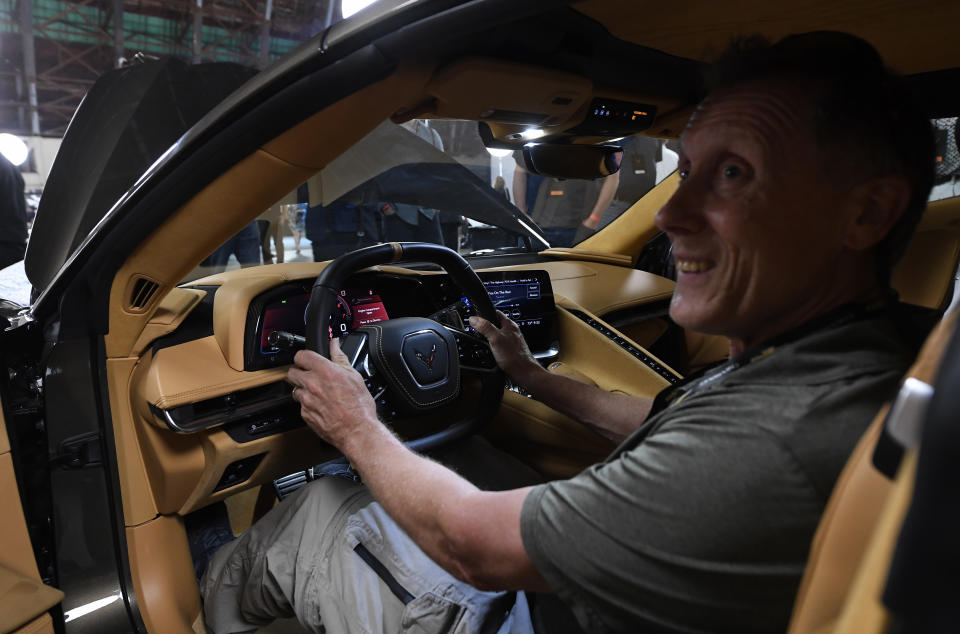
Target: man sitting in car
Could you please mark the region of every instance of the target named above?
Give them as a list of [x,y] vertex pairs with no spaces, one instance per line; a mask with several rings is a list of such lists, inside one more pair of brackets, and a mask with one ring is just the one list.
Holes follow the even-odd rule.
[[[928,122],[870,46],[848,35],[821,33],[789,37],[774,46],[745,42],[720,62],[718,84],[696,110],[682,136],[678,190],[657,215],[656,223],[671,238],[678,277],[669,314],[682,327],[730,338],[730,360],[651,399],[609,393],[546,371],[530,356],[517,327],[506,318],[500,330],[475,317],[470,322],[487,337],[501,367],[536,398],[622,442],[609,458],[568,480],[498,491],[482,490],[446,467],[410,451],[380,422],[362,380],[335,349],[333,363],[312,352],[299,352],[289,375],[305,421],[346,456],[364,483],[324,476],[281,504],[239,539],[218,551],[203,581],[206,623],[216,632],[243,631],[293,613],[308,627],[333,631],[542,631],[543,608],[531,610],[528,591],[553,592],[572,610],[583,631],[781,631],[785,629],[815,528],[843,463],[881,404],[890,396],[913,354],[890,302],[889,274],[924,209],[933,173],[934,144]],[[503,460],[488,469],[503,471]]]

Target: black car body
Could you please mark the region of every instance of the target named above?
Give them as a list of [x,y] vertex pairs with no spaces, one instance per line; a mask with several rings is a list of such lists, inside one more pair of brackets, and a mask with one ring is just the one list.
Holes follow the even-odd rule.
[[[0,305],[3,417],[11,447],[0,447],[0,502],[12,510],[0,524],[16,546],[0,563],[31,591],[6,626],[18,628],[47,613],[58,632],[187,631],[200,622],[200,605],[183,526],[184,515],[337,455],[300,425],[281,387],[285,363],[251,361],[251,334],[268,293],[302,294],[324,265],[293,262],[197,277],[202,260],[263,210],[325,170],[377,128],[417,118],[477,122],[488,147],[519,149],[531,125],[547,130],[543,142],[561,145],[598,144],[632,135],[675,140],[702,94],[706,52],[736,35],[759,31],[772,37],[818,29],[849,30],[873,42],[893,66],[910,75],[934,118],[960,113],[960,50],[951,31],[960,16],[956,7],[933,6],[922,12],[907,2],[868,3],[848,9],[747,1],[731,7],[702,2],[681,7],[613,0],[568,3],[560,0],[385,0],[322,33],[255,77],[240,67],[194,68],[172,61],[114,71],[95,87],[70,127],[40,206],[25,265],[34,292],[30,306]],[[437,159],[438,170],[398,165],[320,195],[324,205],[341,198],[454,209],[508,232],[511,242],[501,254],[469,256],[472,267],[547,272],[557,298],[558,361],[606,389],[651,395],[691,368],[724,355],[723,344],[678,331],[663,318],[672,287],[657,251],[652,216],[675,184],[668,178],[601,231],[573,249],[549,249],[536,223],[491,193],[484,181],[456,162]],[[549,475],[564,476],[603,456],[610,444],[510,389],[488,434]],[[919,258],[924,284],[907,274],[902,292],[911,302],[944,309],[957,256],[955,227],[960,205],[947,200],[933,206],[921,234],[943,255],[932,270]],[[267,435],[236,440],[226,429],[253,420],[239,412],[246,399],[279,399],[276,409],[253,409],[284,420]],[[384,268],[354,282],[403,296],[409,279],[434,274],[429,268]],[[618,127],[594,115],[608,101],[645,110],[643,125]],[[180,433],[163,418],[204,409],[215,423]],[[424,295],[423,316],[444,308],[443,293],[416,279]],[[463,176],[455,189],[406,188],[410,182],[446,182]],[[343,174],[356,177],[359,168],[340,165]]]

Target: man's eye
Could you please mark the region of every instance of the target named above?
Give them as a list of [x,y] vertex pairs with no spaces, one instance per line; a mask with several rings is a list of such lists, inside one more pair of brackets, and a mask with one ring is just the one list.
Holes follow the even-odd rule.
[[682,180],[686,179],[689,175],[689,169],[687,168],[681,168],[678,172],[679,178]]
[[725,178],[730,179],[735,179],[742,175],[742,170],[739,166],[735,165],[728,165],[723,168],[723,174]]

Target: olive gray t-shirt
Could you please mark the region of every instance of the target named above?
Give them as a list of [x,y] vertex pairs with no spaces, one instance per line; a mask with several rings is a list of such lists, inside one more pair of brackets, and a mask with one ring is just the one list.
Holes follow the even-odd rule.
[[834,483],[860,435],[895,388],[913,355],[887,319],[873,318],[820,329],[733,370],[711,380],[650,418],[607,459],[573,478],[536,486],[525,501],[521,517],[522,540],[530,558],[555,592],[570,606],[585,632],[768,632],[785,631],[814,532]]

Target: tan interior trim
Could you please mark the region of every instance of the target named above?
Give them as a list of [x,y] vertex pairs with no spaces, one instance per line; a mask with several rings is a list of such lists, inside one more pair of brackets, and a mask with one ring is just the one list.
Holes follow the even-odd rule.
[[616,444],[582,424],[550,408],[542,403],[508,391],[504,395],[500,411],[497,416],[484,432],[491,441],[502,449],[517,456],[546,477],[554,479],[568,478],[578,473],[587,465],[598,462],[611,453]]
[[543,262],[533,265],[521,265],[490,268],[484,270],[507,270],[542,269],[549,273],[555,297],[564,297],[592,313],[603,315],[612,311],[634,307],[668,299],[672,294],[675,282],[646,272],[621,266],[591,262],[562,260]]
[[111,387],[109,391],[110,405],[113,424],[124,522],[126,526],[138,525],[151,519],[158,515],[158,510],[148,476],[140,442],[133,417],[133,409],[130,402],[131,396],[134,392],[131,382],[134,370],[140,362],[135,357],[124,359],[108,359],[106,365],[108,383]]
[[624,266],[628,267],[632,266],[632,260],[629,255],[621,254],[608,253],[575,248],[552,247],[539,252],[540,256],[571,260],[577,260]]
[[225,364],[215,337],[210,336],[158,350],[150,363],[145,378],[135,386],[139,399],[138,410],[147,418],[164,429],[169,429],[160,421],[156,421],[146,406],[149,402],[162,410],[220,396],[233,392],[285,380],[286,367],[249,372],[233,369]]
[[131,356],[139,355],[156,339],[176,330],[193,309],[201,302],[205,294],[203,291],[192,289],[173,288],[162,300],[147,323],[139,338],[134,345]]
[[[234,442],[225,431],[217,431],[202,435],[200,444],[204,459],[204,467],[201,472],[195,474],[194,485],[191,490],[171,490],[169,498],[163,498],[163,508],[180,503],[174,512],[185,514],[231,495],[241,490],[269,482],[277,478],[340,456],[339,452],[323,441],[310,428],[305,427],[277,436],[267,437],[241,444]],[[214,490],[226,467],[234,461],[263,453],[266,454],[250,478],[241,484],[214,493]]]
[[[642,348],[638,343],[630,340],[615,328],[587,309],[562,296],[555,298],[558,309],[558,325],[560,340],[560,353],[557,360],[571,365],[595,382],[597,386],[606,391],[619,391],[634,395],[652,397],[669,385],[666,380],[646,367],[618,345],[581,320],[562,309],[575,309],[586,313],[626,339],[635,346]],[[683,378],[664,362],[645,349],[647,355],[674,373],[679,378]]]
[[[855,577],[863,567],[871,537],[878,531],[884,509],[895,486],[872,466],[872,455],[889,407],[885,406],[877,416],[854,450],[835,486],[813,540],[807,567],[795,603],[789,630],[790,634],[805,634],[835,623],[849,598]],[[906,375],[932,384],[950,337],[957,325],[958,314],[954,313],[943,320],[928,337],[915,362]]]
[[876,47],[887,64],[901,73],[915,73],[951,67],[956,56],[956,33],[953,25],[960,23],[960,4],[947,2],[926,3],[921,8],[912,0],[891,0],[883,3],[881,11],[873,0],[848,0],[840,5],[828,0],[817,0],[795,4],[785,11],[783,4],[754,0],[741,0],[735,8],[708,0],[685,1],[682,11],[673,3],[616,2],[592,0],[575,4],[574,9],[601,22],[614,36],[681,57],[711,61],[735,38],[759,33],[774,41],[792,33],[826,30],[847,32],[865,39]]
[[54,634],[55,631],[52,619],[49,614],[45,613],[36,619],[16,630],[15,630],[14,634]]
[[[128,526],[151,519],[157,514],[186,513],[228,496],[240,489],[255,486],[337,456],[336,452],[307,428],[266,437],[242,444],[234,442],[225,431],[216,430],[187,434],[177,434],[158,424],[145,406],[158,383],[147,378],[158,366],[148,355],[133,371],[128,368],[121,370],[132,374],[133,392],[139,405],[125,410],[134,413],[131,421],[115,419],[115,426],[123,424],[135,430],[138,443],[125,445],[123,458],[131,463],[124,468],[121,462],[121,480],[125,505],[127,492],[133,492],[149,500],[151,508],[135,516],[125,507]],[[161,350],[184,354],[184,359],[169,358],[170,368],[158,373],[176,382],[184,366],[201,372],[182,385],[198,385],[197,381],[218,380],[217,375],[252,376],[255,383],[262,384],[284,379],[285,367],[254,373],[236,372],[226,366],[212,337],[204,339],[205,353],[198,353],[207,361],[198,363],[196,341]],[[251,478],[239,485],[214,493],[215,487],[230,462],[259,454],[266,454]],[[194,361],[192,365],[181,366],[185,359]],[[242,381],[232,386],[250,385]],[[220,358],[218,363],[208,361],[213,358]],[[117,366],[120,360],[107,362]],[[210,370],[204,377],[204,367]],[[118,432],[118,447],[122,438]],[[167,398],[168,403],[178,402]]]
[[960,254],[960,233],[950,232],[927,231],[918,233],[913,237],[907,250],[895,269],[891,282],[900,297],[901,301],[920,306],[936,309],[944,308],[948,302],[953,285],[958,258]]
[[40,581],[23,575],[6,567],[0,565],[0,632],[11,632],[27,624],[31,624],[48,610],[60,602],[64,595],[61,591],[46,585]]
[[132,577],[139,610],[148,631],[157,633],[193,631],[193,623],[201,613],[201,602],[186,535],[181,517],[161,516],[144,524],[125,529]]
[[2,407],[0,407],[0,454],[8,453],[11,449]]
[[[575,115],[584,109],[593,95],[593,83],[583,76],[553,69],[478,57],[472,57],[457,61],[437,71],[426,87],[425,92],[436,99],[435,110],[436,117],[445,118],[497,121],[494,111],[530,112],[545,115],[546,119],[539,126],[545,129],[567,127],[582,120],[582,115],[575,121]],[[516,126],[518,133],[530,125]]]
[[[257,151],[237,164],[192,199],[178,211],[128,258],[114,279],[110,300],[110,331],[105,337],[107,358],[130,356],[153,312],[133,316],[122,309],[127,281],[131,276],[139,274],[159,281],[166,288],[173,287],[190,272],[200,260],[215,249],[236,230],[237,215],[248,212],[251,219],[270,203],[256,204],[260,200],[272,201],[278,199],[309,176],[310,171],[282,161],[264,151]],[[202,219],[205,231],[196,231],[197,219]]]
[[887,632],[891,617],[882,602],[882,596],[895,546],[912,497],[917,461],[916,451],[910,451],[905,455],[895,483],[874,531],[837,624],[833,630],[834,634],[880,634]]
[[0,622],[0,632],[20,631],[29,632],[52,632],[52,622],[44,613],[62,600],[64,595],[60,590],[43,584],[36,563],[21,503],[3,411],[0,406],[0,509],[5,509],[0,521]]
[[0,508],[5,509],[4,516],[0,523],[0,543],[3,547],[0,551],[0,566],[23,577],[35,580],[39,582],[41,578],[38,571],[21,503],[10,451],[0,454]]
[[806,633],[834,623],[841,610],[861,559],[893,485],[885,476],[868,465],[889,408],[887,404],[877,416],[855,448],[835,486],[814,538],[809,561],[795,603],[789,631],[794,634]]
[[255,296],[286,281],[283,277],[271,275],[265,275],[258,277],[232,278],[217,289],[213,306],[214,337],[228,365],[236,371],[244,371],[244,335],[246,328],[248,307]]
[[679,176],[675,173],[663,180],[638,201],[602,230],[589,237],[573,248],[613,254],[627,254],[631,259],[631,266],[635,263],[644,245],[660,231],[654,224],[655,215],[674,193],[679,182]]
[[[399,109],[413,106],[423,100],[425,87],[433,70],[433,65],[421,66],[406,64],[397,69],[390,77],[369,86],[327,107],[263,146],[265,151],[291,164],[308,168],[314,171],[322,168],[345,151]],[[260,204],[261,211],[277,200],[280,196]],[[287,185],[285,192],[292,191],[303,180]]]
[[[242,159],[177,211],[129,257],[113,280],[110,299],[109,333],[105,337],[108,358],[129,356],[153,312],[131,315],[122,310],[125,289],[131,277],[138,274],[157,281],[165,288],[172,288],[188,275],[200,261],[237,231],[242,222],[251,220],[282,198],[388,117],[401,105],[416,103],[421,97],[432,67],[403,66],[389,77],[329,106],[268,143],[261,149]],[[204,231],[196,232],[198,221],[203,223]]]
[[[495,444],[516,455],[546,476],[554,478],[567,478],[609,454],[615,444],[585,426],[537,401],[506,391],[499,414],[486,433]],[[556,300],[558,307],[560,354],[556,363],[550,365],[553,370],[602,389],[651,398],[668,385],[666,380],[655,374],[616,344],[562,308],[571,308],[591,312],[560,295]]]

